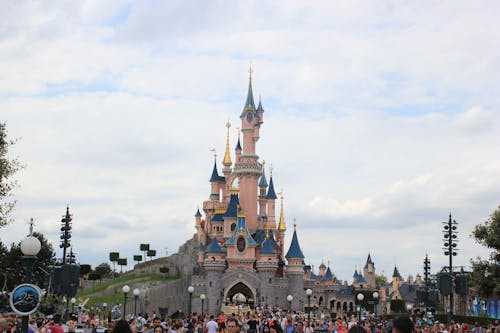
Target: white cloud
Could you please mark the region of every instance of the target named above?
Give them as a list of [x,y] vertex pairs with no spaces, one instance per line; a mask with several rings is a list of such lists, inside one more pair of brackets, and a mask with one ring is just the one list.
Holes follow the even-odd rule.
[[[287,221],[297,218],[300,241],[308,262],[319,264],[321,259],[332,260],[334,271],[343,280],[351,275],[355,264],[362,264],[370,250],[378,269],[390,274],[395,262],[405,274],[417,272],[427,251],[436,268],[447,263],[440,251],[440,224],[451,210],[461,225],[461,263],[487,251],[476,246],[468,236],[473,225],[482,222],[498,206],[500,158],[495,153],[500,143],[500,124],[498,83],[500,51],[495,1],[483,6],[467,2],[407,4],[352,2],[318,2],[312,7],[300,0],[283,3],[170,1],[166,3],[117,1],[0,3],[0,74],[1,121],[6,121],[11,136],[22,138],[12,150],[28,167],[20,173],[16,222],[2,230],[2,238],[15,242],[24,231],[26,218],[36,216],[39,228],[57,245],[59,219],[69,203],[75,220],[74,244],[80,260],[96,264],[106,260],[108,251],[117,250],[124,255],[134,255],[140,242],[149,241],[162,254],[166,245],[171,252],[193,233],[193,213],[208,196],[211,167],[210,147],[223,151],[227,118],[236,127],[246,93],[248,63],[253,62],[255,96],[261,94],[266,112],[258,148],[259,155],[275,168],[275,186],[284,189]],[[117,223],[122,226],[111,233],[108,227]]]

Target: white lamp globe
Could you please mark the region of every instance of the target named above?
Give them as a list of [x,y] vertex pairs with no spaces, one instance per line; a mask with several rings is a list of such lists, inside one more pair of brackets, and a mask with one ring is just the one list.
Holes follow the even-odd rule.
[[76,299],[75,298],[71,298],[71,303],[74,304],[76,303]]
[[293,300],[293,296],[292,295],[288,295],[287,297],[287,301],[290,302]]
[[364,299],[364,295],[360,293],[358,295],[357,293],[357,298],[359,301],[363,301]]
[[205,294],[201,294],[200,297],[201,300],[203,300],[207,297],[206,296]]
[[39,252],[41,248],[41,244],[38,238],[37,238],[33,236],[28,236],[28,237],[24,239],[21,243],[21,249],[22,253],[26,256],[36,256]]
[[193,286],[189,286],[187,290],[188,290],[188,293],[192,294],[194,291],[194,287]]
[[312,291],[311,289],[307,289],[306,292],[307,296],[311,296],[313,292]]
[[123,293],[128,293],[130,291],[130,287],[128,285],[124,285],[122,288]]
[[373,296],[374,299],[378,299],[379,295],[379,293],[375,291],[372,296]]
[[139,296],[140,292],[140,289],[136,288],[133,290],[134,297],[135,296]]

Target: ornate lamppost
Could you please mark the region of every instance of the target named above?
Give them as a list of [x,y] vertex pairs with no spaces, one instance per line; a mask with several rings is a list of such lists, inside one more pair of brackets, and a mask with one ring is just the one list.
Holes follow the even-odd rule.
[[373,300],[374,304],[373,307],[375,316],[377,315],[377,311],[376,310],[378,303],[379,293],[376,291],[374,291],[372,295]]
[[72,306],[71,311],[72,315],[74,312],[74,306],[76,302],[76,300],[73,296],[73,298],[71,298],[71,302]]
[[308,299],[308,320],[310,323],[311,309],[311,304],[310,302],[312,293],[313,293],[311,289],[309,288],[306,290],[306,294]]
[[288,295],[287,298],[288,304],[288,308],[290,314],[291,311],[291,302],[293,301],[293,297],[292,295]]
[[122,318],[125,319],[126,317],[126,308],[127,296],[130,291],[130,287],[128,285],[124,285],[122,288],[122,291],[124,295],[123,315]]
[[188,309],[188,313],[189,317],[191,315],[192,301],[192,295],[194,291],[194,287],[190,285],[187,289],[189,296]]
[[[31,283],[33,265],[41,248],[41,244],[37,237],[30,235],[24,239],[21,243],[21,251],[23,255],[22,259],[25,265],[25,272],[24,281],[27,285]],[[21,324],[22,333],[28,333],[28,325],[29,313],[22,316],[22,326]],[[33,311],[34,311],[37,305],[35,305]],[[30,313],[32,312],[30,308]]]
[[136,288],[133,290],[134,300],[134,316],[138,315],[137,314],[137,304],[140,293],[140,289]]
[[204,303],[206,296],[205,294],[201,294],[200,296],[201,304],[201,313],[203,316],[204,310]]
[[358,307],[357,305],[358,317],[358,322],[362,321],[361,320],[361,303],[364,299],[364,295],[362,293],[358,293],[356,297],[359,302]]
[[107,307],[107,303],[103,303],[102,306],[104,310],[104,316],[103,320],[106,321],[107,316],[108,318]]

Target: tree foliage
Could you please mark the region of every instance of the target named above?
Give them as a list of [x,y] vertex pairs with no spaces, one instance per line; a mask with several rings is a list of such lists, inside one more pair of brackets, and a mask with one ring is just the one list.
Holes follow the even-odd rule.
[[101,277],[99,278],[104,278],[111,277],[112,270],[109,264],[107,263],[102,263],[95,267],[94,272],[95,273]]
[[9,200],[12,195],[12,190],[17,186],[17,182],[12,179],[13,175],[22,167],[17,159],[11,159],[7,156],[9,147],[13,145],[15,141],[7,139],[7,133],[6,126],[4,123],[0,123],[0,227],[7,225],[9,222],[9,216],[15,206],[16,200]]
[[492,213],[487,221],[482,224],[476,225],[472,233],[472,237],[480,244],[493,250],[489,259],[484,259],[478,258],[474,260],[471,260],[473,271],[471,275],[471,285],[475,288],[478,295],[484,298],[489,299],[493,298],[498,300],[500,297],[500,206],[496,211]]
[[[16,244],[12,243],[9,250],[5,245],[0,242],[0,270],[4,273],[2,277],[2,282],[5,282],[6,289],[10,291],[17,285],[24,281],[25,272],[24,269],[25,265],[22,261],[22,257],[23,255],[20,248],[20,243]],[[34,231],[33,235],[39,239],[41,243],[41,249],[33,265],[33,269],[32,282],[42,288],[46,288],[48,284],[50,269],[55,263],[55,253],[52,246],[42,234]]]

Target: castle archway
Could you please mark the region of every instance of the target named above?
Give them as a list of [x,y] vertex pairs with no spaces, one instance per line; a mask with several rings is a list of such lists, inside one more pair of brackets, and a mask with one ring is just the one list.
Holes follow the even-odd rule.
[[237,282],[231,287],[227,291],[225,296],[225,300],[231,303],[242,303],[249,304],[255,302],[255,295],[252,289],[247,285],[243,282]]

